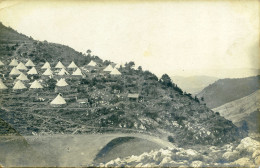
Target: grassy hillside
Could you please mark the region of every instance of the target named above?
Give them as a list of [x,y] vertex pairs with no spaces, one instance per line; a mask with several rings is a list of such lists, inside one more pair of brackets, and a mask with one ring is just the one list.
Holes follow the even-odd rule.
[[260,97],[260,90],[259,90],[251,94],[250,95],[234,101],[225,104],[217,108],[213,109],[213,111],[218,112],[227,119],[231,120],[232,122],[238,126],[242,126],[245,120],[246,124],[250,126],[249,130],[254,132],[258,132],[259,130],[257,129],[259,124],[259,117],[258,115],[260,107],[260,101],[259,103]]
[[[239,130],[234,124],[210,110],[197,99],[192,98],[190,94],[184,94],[180,88],[176,86],[166,74],[159,80],[155,75],[148,71],[143,71],[141,67],[136,70],[132,68],[134,64],[133,62],[126,63],[124,67],[118,68],[122,75],[118,76],[112,76],[102,70],[111,62],[102,60],[96,56],[87,56],[72,49],[66,46],[45,42],[40,42],[26,37],[15,32],[11,29],[7,30],[11,32],[1,35],[9,40],[1,42],[1,55],[0,59],[6,66],[1,67],[1,73],[6,76],[2,79],[9,89],[1,93],[0,101],[1,107],[0,112],[0,116],[7,121],[23,135],[31,135],[33,132],[38,134],[45,133],[54,133],[77,134],[104,132],[130,132],[134,133],[139,132],[156,136],[168,137],[170,141],[184,145],[197,143],[204,144],[221,144],[237,140],[243,137],[244,133]],[[28,87],[37,78],[44,87],[42,90],[34,91],[30,89],[26,89],[15,93],[12,89],[15,78],[8,75],[11,69],[8,65],[10,61],[14,57],[25,63],[26,58],[30,58],[36,65],[39,75],[24,84]],[[39,68],[48,60],[53,68],[60,60],[66,67],[72,60],[80,67],[84,75],[81,77],[76,78],[69,75],[64,77],[69,85],[69,89],[60,89],[55,86],[56,81],[60,76],[54,75],[52,79],[41,76],[44,71]],[[54,107],[49,104],[56,97],[58,93],[61,93],[67,103],[64,107]],[[130,93],[135,93],[140,95],[139,99],[134,101],[126,97]],[[86,65],[92,60],[96,61],[98,65],[93,68]],[[18,41],[10,46],[9,41]],[[82,101],[86,102],[84,104],[80,103]],[[52,68],[54,72],[57,70]]]
[[214,83],[219,78],[208,76],[191,76],[187,77],[179,76],[175,76],[171,77],[174,83],[175,83],[185,91],[194,95],[198,94],[201,91],[207,86],[210,84]]
[[209,108],[215,108],[220,106],[224,104],[241,98],[247,96],[251,94],[260,88],[259,82],[260,84],[259,78],[260,76],[254,76],[252,77],[243,78],[225,79],[221,79],[203,89],[197,96],[200,98],[204,97],[204,101]]

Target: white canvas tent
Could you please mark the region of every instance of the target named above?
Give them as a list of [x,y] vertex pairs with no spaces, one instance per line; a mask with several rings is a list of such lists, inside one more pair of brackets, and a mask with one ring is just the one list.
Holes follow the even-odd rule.
[[63,67],[58,74],[58,75],[62,76],[63,75],[69,75],[69,74]]
[[68,83],[64,80],[66,79],[62,78],[56,83],[56,87],[57,86],[61,87],[68,86]]
[[27,74],[32,75],[37,75],[38,73],[35,67],[32,67],[27,73]]
[[51,102],[50,104],[55,105],[61,105],[66,104],[66,102],[63,97],[59,94],[58,94],[56,98],[52,101]]
[[15,59],[13,59],[9,65],[12,66],[17,66],[18,64],[17,60]]
[[21,62],[15,67],[19,70],[27,70],[27,67]]
[[109,65],[102,71],[111,72],[113,69],[114,68],[110,65]]
[[91,62],[87,65],[90,66],[96,66],[97,64],[97,63],[91,60]]
[[29,80],[26,75],[23,74],[23,73],[19,73],[21,74],[16,78],[22,81],[26,81]]
[[46,69],[46,71],[41,75],[48,76],[52,76],[53,75],[53,71],[52,73],[51,69]]
[[65,68],[63,64],[59,61],[55,67],[56,68]]
[[50,69],[51,67],[49,63],[50,62],[45,62],[45,64],[40,68],[43,69]]
[[30,67],[34,67],[35,66],[33,62],[29,59],[25,65],[25,66]]
[[109,73],[112,75],[121,75],[121,73],[115,68]]
[[19,80],[15,83],[15,84],[13,88],[15,90],[17,90],[26,89],[25,85]]
[[3,90],[8,89],[6,85],[3,83],[1,79],[0,80],[0,90]]
[[0,62],[0,66],[3,66],[4,64],[1,60]]
[[68,68],[78,68],[78,67],[74,62],[73,60],[70,65],[69,64]]
[[80,69],[78,68],[77,67],[76,71],[75,71],[71,74],[74,76],[82,76],[83,75]]
[[33,89],[40,89],[44,87],[36,80],[31,84],[30,88]]
[[21,72],[15,67],[13,67],[10,73],[10,75],[20,75]]

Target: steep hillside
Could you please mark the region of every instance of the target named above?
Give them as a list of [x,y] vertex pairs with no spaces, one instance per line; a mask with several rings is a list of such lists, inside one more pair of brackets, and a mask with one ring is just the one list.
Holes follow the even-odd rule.
[[209,108],[215,108],[220,106],[224,104],[241,98],[247,96],[251,94],[260,88],[259,82],[260,84],[259,78],[260,76],[254,76],[252,77],[243,78],[229,79],[221,79],[210,85],[201,91],[197,96],[200,98],[204,97],[204,101]]
[[244,121],[250,126],[249,130],[256,132],[260,130],[257,130],[259,123],[259,117],[258,115],[260,107],[260,90],[259,90],[251,94],[250,94],[250,95],[234,101],[225,104],[219,107],[212,109],[214,110],[212,111],[219,112],[221,116],[225,117],[227,119],[231,120],[234,124],[238,126],[242,126]]
[[219,78],[208,76],[191,76],[187,77],[179,76],[172,76],[171,78],[173,81],[175,83],[185,91],[194,95],[198,94],[201,91],[207,86],[210,84],[214,83]]
[[[0,101],[1,107],[0,112],[0,116],[8,122],[22,134],[27,135],[45,133],[53,133],[76,134],[104,132],[129,132],[133,133],[138,132],[160,136],[178,144],[184,145],[197,143],[204,144],[215,144],[215,145],[238,140],[244,136],[244,132],[240,130],[230,121],[215,113],[189,94],[184,94],[180,88],[176,86],[166,74],[159,79],[149,71],[143,71],[140,66],[136,71],[133,67],[133,62],[126,63],[124,67],[117,68],[122,75],[115,76],[103,71],[108,64],[115,65],[114,63],[102,60],[96,56],[87,56],[72,49],[66,46],[45,42],[41,42],[30,39],[27,41],[23,41],[24,36],[21,37],[17,32],[17,36],[11,36],[13,39],[18,38],[19,43],[15,44],[13,52],[7,49],[6,46],[12,47],[8,42],[1,42],[0,46],[5,46],[1,48],[1,53],[9,52],[6,54],[2,54],[0,58],[5,65],[1,67],[1,72],[3,76],[2,82],[9,88],[1,93]],[[39,73],[33,78],[29,76],[29,81],[24,82],[27,88],[37,78],[45,88],[36,91],[32,89],[25,89],[20,91],[15,91],[12,89],[15,78],[9,75],[11,68],[8,64],[14,56],[19,62],[25,62],[28,57],[35,63],[35,67]],[[69,89],[62,89],[54,85],[60,77],[57,73],[55,66],[59,60],[67,67],[72,60],[79,66],[84,76],[74,77],[70,75],[64,76],[68,84]],[[66,99],[66,105],[58,107],[54,107],[50,103],[59,93]],[[49,78],[42,75],[44,71],[41,68],[45,61],[50,62],[54,76]],[[87,65],[91,61],[95,61],[97,64],[94,68]],[[135,98],[128,97],[130,93],[138,96]],[[7,35],[16,33],[12,29]],[[68,68],[69,74],[73,73]]]

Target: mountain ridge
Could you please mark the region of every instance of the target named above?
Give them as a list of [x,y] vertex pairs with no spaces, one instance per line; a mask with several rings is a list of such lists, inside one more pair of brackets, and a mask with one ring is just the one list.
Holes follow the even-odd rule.
[[256,76],[255,76],[244,78],[230,78],[220,79],[205,88],[199,93],[196,95],[200,98],[204,97],[203,98],[208,107],[212,109],[220,106],[224,104],[241,98],[245,96],[247,96],[251,94],[257,90],[260,89],[260,84],[259,86],[260,80],[260,75]]

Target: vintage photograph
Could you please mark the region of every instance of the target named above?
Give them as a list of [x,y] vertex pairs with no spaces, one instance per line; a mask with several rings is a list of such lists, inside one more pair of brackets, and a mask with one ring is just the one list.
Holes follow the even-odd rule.
[[260,0],[104,0],[0,0],[0,167],[260,167],[260,127],[259,123],[260,91],[260,53],[259,34]]

